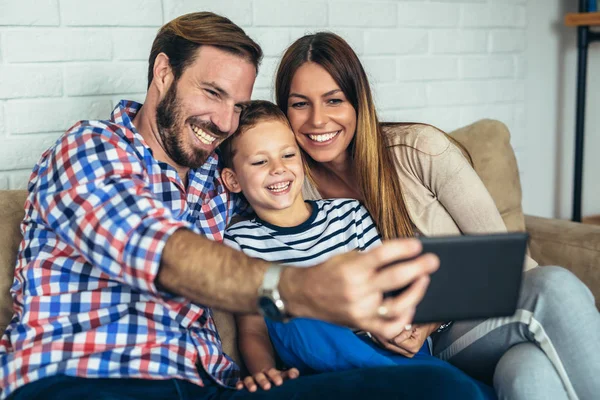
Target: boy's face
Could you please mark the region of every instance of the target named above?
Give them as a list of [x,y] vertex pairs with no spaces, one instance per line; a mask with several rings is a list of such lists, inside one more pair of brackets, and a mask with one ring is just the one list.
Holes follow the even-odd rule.
[[228,169],[224,170],[224,176],[227,187],[234,192],[242,192],[255,211],[260,216],[260,211],[280,210],[289,208],[296,202],[304,203],[301,194],[304,177],[304,171],[301,155],[293,134],[288,125],[278,120],[267,120],[259,123],[242,134],[233,144],[237,151],[233,159],[233,164],[235,172]]

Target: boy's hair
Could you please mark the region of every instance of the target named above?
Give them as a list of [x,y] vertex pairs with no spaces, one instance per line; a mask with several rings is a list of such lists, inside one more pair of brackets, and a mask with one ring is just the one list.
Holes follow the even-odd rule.
[[254,127],[260,122],[271,121],[279,121],[290,127],[289,122],[286,116],[279,108],[279,107],[271,102],[262,100],[253,100],[246,105],[240,115],[239,124],[237,130],[220,145],[221,158],[225,167],[233,169],[233,159],[237,151],[234,144],[235,140],[245,132]]

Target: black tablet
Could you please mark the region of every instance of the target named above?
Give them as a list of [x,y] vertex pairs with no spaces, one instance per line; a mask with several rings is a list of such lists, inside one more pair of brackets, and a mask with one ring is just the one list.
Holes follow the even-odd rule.
[[[423,253],[434,253],[440,258],[440,268],[431,275],[431,280],[424,297],[417,307],[414,319],[414,323],[438,322],[514,315],[520,290],[528,237],[527,233],[503,233],[501,234],[472,235],[420,238],[423,245]],[[399,294],[403,289],[386,293],[386,297]]]

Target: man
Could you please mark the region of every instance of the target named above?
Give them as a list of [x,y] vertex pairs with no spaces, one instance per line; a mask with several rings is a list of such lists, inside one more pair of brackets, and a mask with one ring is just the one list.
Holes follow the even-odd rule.
[[[148,92],[144,104],[121,101],[108,121],[81,121],[64,134],[42,157],[31,176],[21,243],[12,290],[16,312],[0,344],[0,381],[2,398],[179,398],[216,396],[220,398],[289,398],[293,393],[310,398],[334,393],[347,397],[399,392],[398,379],[413,380],[425,371],[414,369],[408,374],[391,368],[302,377],[265,393],[232,390],[239,378],[239,368],[223,352],[209,306],[242,313],[262,313],[278,320],[290,315],[318,318],[351,326],[393,338],[408,324],[438,262],[432,255],[384,268],[379,268],[416,255],[422,250],[416,240],[393,241],[366,254],[345,254],[310,269],[288,269],[250,258],[219,243],[236,206],[242,207],[242,202],[223,188],[215,148],[237,128],[239,113],[249,99],[263,51],[230,20],[210,13],[194,13],[178,17],[161,28],[151,49]],[[382,293],[411,283],[410,288],[399,298],[383,300]],[[436,370],[426,376],[443,381]]]

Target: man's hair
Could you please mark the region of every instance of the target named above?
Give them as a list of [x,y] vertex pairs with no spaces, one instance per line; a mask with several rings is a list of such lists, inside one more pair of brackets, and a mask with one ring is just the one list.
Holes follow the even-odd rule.
[[197,54],[197,50],[204,45],[213,46],[230,53],[245,58],[253,64],[257,71],[263,55],[262,49],[242,29],[227,18],[208,12],[197,12],[180,16],[161,27],[153,43],[149,59],[148,82],[149,88],[153,78],[153,70],[156,57],[163,52],[168,58],[176,81],[179,79],[186,67],[193,63]]
[[236,131],[220,145],[221,158],[225,167],[233,169],[233,159],[237,151],[235,147],[234,143],[241,135],[261,122],[270,121],[279,121],[289,126],[288,120],[284,113],[280,110],[278,106],[268,101],[260,100],[253,100],[247,104],[240,115],[239,124]]

